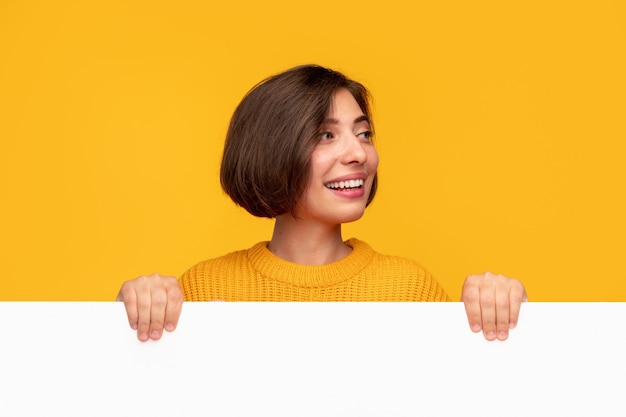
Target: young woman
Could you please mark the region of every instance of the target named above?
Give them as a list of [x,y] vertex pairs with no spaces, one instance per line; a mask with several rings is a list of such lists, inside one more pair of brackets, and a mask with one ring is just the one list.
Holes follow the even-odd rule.
[[[360,219],[376,193],[378,156],[372,141],[373,131],[368,92],[364,86],[338,72],[314,65],[293,68],[264,80],[246,95],[233,115],[226,138],[221,170],[221,185],[233,201],[255,216],[276,219],[271,241],[196,264],[178,279],[155,274],[134,279],[123,284],[117,299],[124,302],[131,327],[136,330],[139,340],[160,339],[163,329],[173,331],[177,324],[183,301],[449,301],[447,294],[428,272],[413,260],[379,254],[366,243],[357,239],[343,240],[342,224]],[[482,330],[487,340],[505,340],[517,322],[521,303],[527,299],[524,287],[519,281],[500,275],[486,274],[467,276],[462,294],[471,329],[476,332]]]

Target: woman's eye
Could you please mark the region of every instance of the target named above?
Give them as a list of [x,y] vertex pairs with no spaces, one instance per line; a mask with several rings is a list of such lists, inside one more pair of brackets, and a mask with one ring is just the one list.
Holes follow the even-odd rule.
[[333,137],[331,132],[323,132],[322,134],[321,132],[319,136],[320,140],[325,140],[332,139],[332,137]]
[[371,131],[367,130],[368,131],[364,131],[357,134],[357,136],[365,139],[369,140],[372,138],[373,134]]

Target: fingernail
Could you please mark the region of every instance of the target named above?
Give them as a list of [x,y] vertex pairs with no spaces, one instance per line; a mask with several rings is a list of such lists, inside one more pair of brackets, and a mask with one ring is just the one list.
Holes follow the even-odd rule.
[[488,340],[492,340],[496,338],[495,332],[491,331],[487,333],[487,338]]
[[137,323],[133,323],[132,325],[131,323],[131,327],[133,330],[137,330]]
[[516,327],[516,323],[515,322],[511,322],[509,325],[509,326],[510,329],[514,329]]
[[174,330],[174,325],[172,324],[166,324],[165,329],[170,332]]
[[154,331],[152,331],[151,335],[152,339],[157,340],[155,339],[159,339],[160,335],[160,332],[156,331],[155,329]]
[[473,324],[471,327],[471,328],[473,332],[477,332],[481,330],[481,326],[478,324]]
[[138,338],[142,341],[144,341],[148,340],[148,334],[146,333],[143,333],[139,334]]
[[508,338],[508,334],[505,332],[503,331],[498,333],[498,339],[501,340],[506,340]]

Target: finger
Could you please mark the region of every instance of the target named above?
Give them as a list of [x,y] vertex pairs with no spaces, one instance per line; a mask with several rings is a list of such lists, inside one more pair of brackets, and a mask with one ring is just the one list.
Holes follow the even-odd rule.
[[526,293],[523,286],[520,281],[519,285],[515,285],[510,292],[510,305],[509,312],[510,310],[509,327],[512,329],[516,327],[518,322],[521,305],[524,302],[528,301]]
[[137,308],[138,312],[137,329],[137,336],[140,341],[146,341],[149,339],[149,335],[151,316],[151,295],[149,287],[142,286],[142,287],[137,288]]
[[183,295],[177,280],[175,280],[173,284],[168,288],[167,303],[165,313],[165,329],[170,332],[174,330],[177,326],[178,321],[182,309],[183,299]]
[[478,288],[474,283],[475,277],[469,276],[466,280],[463,287],[461,300],[464,302],[465,309],[470,327],[473,332],[479,332],[482,328],[482,324],[480,302],[480,292]]
[[509,334],[510,320],[510,292],[508,288],[504,290],[496,290],[495,296],[496,306],[496,334],[498,340],[506,340]]
[[482,328],[484,336],[487,340],[491,341],[496,339],[496,314],[495,291],[492,287],[483,288],[480,289],[480,304]]
[[118,301],[122,301],[124,304],[130,326],[133,330],[137,329],[138,314],[137,307],[137,297],[134,287],[124,284],[121,289],[116,299]]
[[149,337],[154,340],[160,339],[163,331],[167,301],[167,292],[164,287],[159,286],[151,289],[151,301],[150,324],[150,330]]

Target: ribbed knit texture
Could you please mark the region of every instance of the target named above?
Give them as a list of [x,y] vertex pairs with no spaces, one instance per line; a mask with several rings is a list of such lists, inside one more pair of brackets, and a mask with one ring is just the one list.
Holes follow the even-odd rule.
[[231,253],[221,257],[201,262],[188,270],[180,279],[185,301],[210,301],[214,300],[233,301],[451,301],[444,290],[418,262],[406,258],[382,255],[374,251],[367,243],[351,238],[346,242],[353,250],[348,256],[334,263],[318,266],[305,266],[286,261],[276,256],[267,249],[267,242],[260,242],[249,249]]

